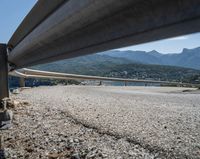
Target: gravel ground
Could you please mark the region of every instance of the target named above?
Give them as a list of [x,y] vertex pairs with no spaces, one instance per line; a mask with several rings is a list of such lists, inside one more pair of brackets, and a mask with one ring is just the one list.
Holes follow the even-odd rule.
[[14,110],[14,121],[13,128],[2,132],[4,135],[6,155],[10,158],[29,158],[33,159],[40,158],[107,158],[111,159],[142,158],[200,158],[200,93],[186,88],[131,87],[121,87],[103,86],[99,87],[91,86],[54,86],[52,87],[41,87],[24,90],[17,95],[12,96],[13,99],[29,101],[30,105],[26,107],[22,105]]

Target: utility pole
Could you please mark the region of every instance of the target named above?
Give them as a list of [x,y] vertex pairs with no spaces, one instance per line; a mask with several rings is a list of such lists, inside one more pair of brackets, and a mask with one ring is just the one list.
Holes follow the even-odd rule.
[[1,44],[0,42],[0,102],[3,98],[8,97],[9,97],[8,81],[8,71],[7,56],[7,45],[5,44]]

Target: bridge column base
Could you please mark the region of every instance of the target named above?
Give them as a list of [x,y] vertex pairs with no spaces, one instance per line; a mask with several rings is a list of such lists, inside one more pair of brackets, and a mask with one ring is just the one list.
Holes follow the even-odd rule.
[[7,102],[9,98],[4,98],[1,103],[0,112],[0,130],[5,129],[9,129],[11,126],[13,116],[13,112],[12,111],[7,109]]
[[0,44],[0,107],[1,105],[0,114],[0,129],[7,129],[11,127],[12,115],[12,111],[6,109],[7,102],[3,99],[5,99],[9,97],[8,79],[8,70],[7,53],[7,45],[5,44]]

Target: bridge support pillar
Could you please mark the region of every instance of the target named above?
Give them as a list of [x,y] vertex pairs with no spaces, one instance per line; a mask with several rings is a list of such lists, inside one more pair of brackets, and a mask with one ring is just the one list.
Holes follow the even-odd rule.
[[8,71],[7,56],[6,44],[0,44],[0,102],[3,98],[8,97],[9,97],[8,81]]
[[102,85],[102,81],[100,81],[99,84],[100,87]]
[[20,86],[21,87],[25,87],[25,78],[23,78],[21,77],[19,82]]
[[124,86],[127,86],[127,81],[124,81]]

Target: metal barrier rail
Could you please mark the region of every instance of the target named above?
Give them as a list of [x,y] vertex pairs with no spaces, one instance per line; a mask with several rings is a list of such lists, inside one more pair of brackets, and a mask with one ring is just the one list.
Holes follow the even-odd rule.
[[9,50],[8,60],[13,68],[13,69],[24,68],[29,66],[84,55],[121,47],[129,46],[162,39],[200,31],[200,0],[115,0],[58,0],[49,2],[49,0],[39,0],[36,5],[21,24],[8,43]]
[[19,71],[14,71],[9,73],[9,75],[18,77],[23,78],[35,78],[52,79],[58,79],[67,80],[71,79],[84,80],[91,80],[108,81],[112,81],[125,82],[126,85],[126,82],[143,83],[153,83],[162,84],[175,85],[193,87],[197,87],[198,85],[187,83],[174,82],[164,81],[147,80],[131,79],[106,77],[95,76],[81,75],[73,74],[61,73],[45,71],[42,71],[30,69],[22,69]]

